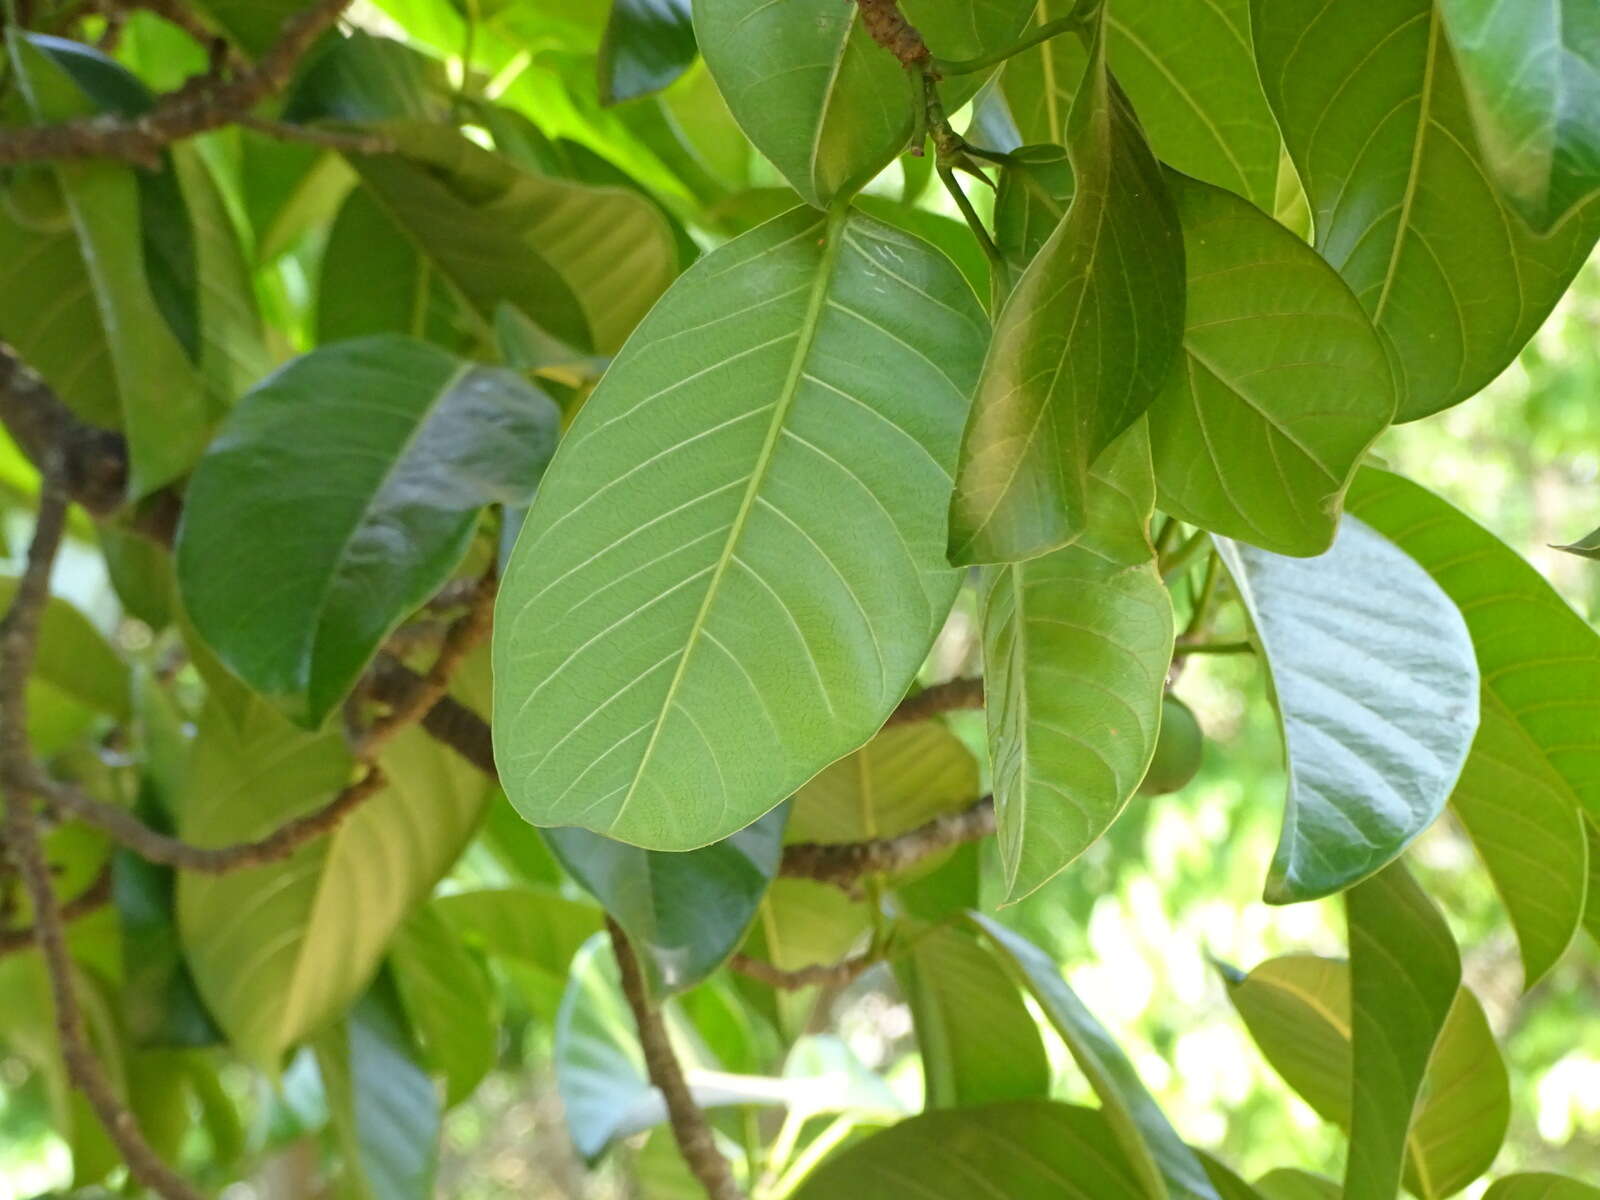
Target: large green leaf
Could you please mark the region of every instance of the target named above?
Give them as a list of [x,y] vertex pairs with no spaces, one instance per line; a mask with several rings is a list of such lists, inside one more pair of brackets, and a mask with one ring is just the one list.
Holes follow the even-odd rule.
[[[1464,987],[1456,993],[1431,1058],[1406,1140],[1407,1186],[1424,1198],[1453,1194],[1482,1173],[1493,1161],[1506,1129],[1510,1109],[1507,1073],[1478,1000]],[[1348,1131],[1351,1113],[1351,977],[1348,963],[1301,954],[1269,959],[1229,986],[1229,995],[1261,1051],[1282,1077],[1319,1115]],[[1323,1179],[1292,1191],[1288,1179],[1270,1187],[1266,1177],[1256,1185],[1264,1195],[1280,1200],[1339,1195],[1338,1187]],[[1391,998],[1384,1011],[1397,1007]]]
[[313,727],[340,702],[377,648],[403,617],[442,585],[459,562],[484,504],[525,504],[553,448],[560,415],[553,402],[510,371],[473,365],[429,345],[399,336],[383,336],[326,346],[297,360],[252,390],[231,415],[190,481],[177,548],[178,581],[193,624],[239,677]]
[[688,850],[730,833],[780,802],[823,766],[865,742],[905,692],[946,615],[959,579],[943,560],[943,515],[927,501],[947,489],[962,416],[985,334],[983,315],[957,268],[921,242],[845,209],[828,218],[800,208],[722,246],[690,269],[644,322],[579,413],[524,525],[499,594],[495,632],[496,756],[509,798],[535,824],[575,824],[652,849]]
[[1347,887],[1384,867],[1438,816],[1456,783],[1478,724],[1478,671],[1468,630],[1453,602],[1416,563],[1365,524],[1347,516],[1330,551],[1311,559],[1288,558],[1218,538],[1218,548],[1248,612],[1271,678],[1285,741],[1289,783],[1283,830],[1264,892],[1271,904],[1322,897]]
[[953,926],[937,925],[906,931],[907,948],[894,959],[895,973],[910,1009],[922,1066],[925,1108],[956,1108],[1007,1100],[1042,1098],[1049,1093],[1050,1069],[1040,1031],[1000,959],[967,931]]
[[1104,66],[1103,39],[1097,37],[1087,85],[1075,98],[1066,138],[1075,186],[1071,207],[1017,283],[999,316],[965,433],[950,518],[949,559],[957,563],[1017,561],[1065,544],[1084,526],[1092,462],[1147,409],[1174,363],[1183,333],[1183,245],[1176,214],[1164,180],[1126,99]]
[[[1251,48],[1249,0],[1108,0],[1106,16],[1109,62],[1128,94],[1158,158],[1181,171],[1244,197],[1266,212],[1273,211],[1281,140],[1256,74]],[[1059,35],[1009,60],[1001,77],[1004,92],[1024,142],[1059,142],[1066,136],[1067,116],[1088,60],[1081,43],[1070,35]],[[1067,17],[1077,8],[1076,0],[1040,0],[1035,10],[1039,22]]]
[[[417,728],[396,735],[381,757],[389,784],[342,821],[333,833],[307,843],[286,860],[215,876],[180,874],[177,901],[178,921],[195,979],[214,1016],[242,1055],[271,1069],[286,1049],[335,1020],[372,980],[392,935],[462,850],[480,818],[491,787],[481,774]],[[351,764],[341,734],[307,734],[258,701],[236,721],[214,702],[204,713],[194,747],[178,829],[182,837],[201,846],[214,846],[257,837],[324,802],[350,778]]]
[[[989,739],[993,761],[998,836],[1007,900],[1018,900],[1066,867],[1111,825],[1143,778],[1155,749],[1174,634],[1172,606],[1146,539],[1143,564],[1123,562],[1094,536],[1026,562],[992,568],[984,591],[982,617]],[[1141,478],[1138,470],[1120,477],[1097,472],[1096,482],[1106,495],[1129,495]],[[1142,511],[1133,526],[1142,534],[1149,505],[1133,505]],[[1148,462],[1141,479],[1148,495]]]
[[1507,365],[1550,310],[1590,251],[1600,226],[1600,203],[1591,203],[1559,220],[1546,238],[1535,235],[1498,194],[1482,159],[1457,69],[1434,0],[1253,0],[1253,29],[1261,77],[1311,201],[1318,250],[1342,274],[1395,351],[1400,419],[1413,419],[1443,409],[1475,393]]
[[1402,548],[1433,576],[1462,612],[1472,638],[1482,684],[1479,730],[1450,802],[1477,847],[1509,911],[1521,945],[1525,987],[1531,987],[1563,953],[1583,919],[1588,866],[1580,811],[1600,816],[1600,637],[1520,555],[1449,503],[1398,475],[1367,467],[1360,472],[1350,495],[1350,510]]
[[[134,169],[117,163],[84,161],[26,170],[27,185],[11,184],[8,204],[0,214],[0,333],[83,418],[97,424],[122,427],[129,440],[131,494],[140,497],[188,470],[208,439],[212,414],[200,378],[152,299],[141,238],[139,189]],[[35,121],[52,122],[93,115],[103,108],[83,87],[72,67],[121,71],[84,46],[19,33],[7,39],[14,74]],[[27,198],[18,203],[17,187],[27,186]]]
[[1550,1173],[1537,1172],[1507,1176],[1495,1182],[1484,1194],[1483,1200],[1600,1200],[1600,1188],[1566,1177]]
[[416,911],[400,929],[390,948],[388,963],[397,994],[429,1067],[446,1079],[446,1104],[453,1105],[467,1098],[494,1065],[498,1050],[498,1015],[490,981],[481,961],[467,950],[459,933],[432,903]]
[[360,1200],[425,1200],[432,1196],[442,1112],[436,1088],[422,1065],[420,1052],[391,979],[382,978],[358,1001],[345,1021],[319,1038],[315,1050],[331,1121],[343,1154],[344,1193]]
[[1600,107],[1600,11],[1583,0],[1538,0],[1534,3],[1507,3],[1502,0],[1440,0],[1439,11],[1456,58],[1485,164],[1503,192],[1536,229],[1547,230],[1559,217],[1600,190],[1600,133],[1593,116]]
[[832,1156],[794,1195],[794,1200],[963,1200],[981,1196],[1019,1200],[1128,1200],[1148,1194],[1117,1150],[1104,1117],[1094,1110],[1044,1101],[1019,1101],[965,1109],[931,1112],[903,1121]]
[[973,913],[969,920],[986,935],[1004,957],[1016,979],[1031,993],[1066,1045],[1101,1102],[1112,1135],[1141,1185],[1129,1194],[1159,1198],[1169,1195],[1179,1200],[1216,1200],[1217,1194],[1198,1158],[1181,1140],[1147,1090],[1121,1048],[1066,983],[1057,964],[1039,948],[990,917]]
[[674,853],[645,850],[576,827],[546,830],[547,841],[565,868],[621,924],[640,956],[653,989],[674,992],[694,986],[716,969],[741,942],[778,867],[787,812],[780,808],[724,839],[693,851]]
[[1150,410],[1151,438],[1162,510],[1203,527],[1282,554],[1316,554],[1332,544],[1344,493],[1359,460],[1395,414],[1394,386],[1383,343],[1349,289],[1311,248],[1264,213],[1230,194],[1168,172],[1186,244],[1187,306],[1183,356]]
[[[728,104],[747,136],[778,168],[804,200],[820,209],[860,188],[909,143],[923,100],[919,78],[903,69],[892,54],[874,44],[858,15],[855,0],[820,0],[802,5],[780,3],[752,6],[745,0],[694,0],[694,22],[702,54]],[[935,54],[951,60],[972,58],[1004,46],[1017,38],[1031,9],[1031,0],[905,0],[901,8]],[[946,108],[953,112],[974,94],[983,79],[980,74],[953,76],[940,89]]]
[[352,166],[431,269],[437,271],[487,324],[502,301],[515,305],[552,334],[582,351],[614,352],[672,280],[679,258],[671,229],[659,211],[643,197],[622,187],[595,187],[522,170],[503,156],[481,148],[447,126],[393,120],[370,126],[397,145],[397,153],[349,156]]
[[698,53],[689,0],[613,0],[598,58],[600,96],[602,103],[611,104],[634,99],[668,86],[686,70]]

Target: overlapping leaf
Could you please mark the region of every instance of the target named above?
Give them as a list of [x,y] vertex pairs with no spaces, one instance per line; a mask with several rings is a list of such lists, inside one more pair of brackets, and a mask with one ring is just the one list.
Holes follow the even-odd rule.
[[733,832],[789,795],[820,768],[866,741],[908,687],[952,601],[958,577],[943,561],[943,516],[926,501],[947,488],[962,416],[986,331],[980,308],[956,268],[924,244],[868,218],[841,210],[828,220],[801,208],[734,240],[691,267],[640,328],[579,414],[525,524],[499,594],[495,632],[496,754],[507,795],[534,824],[573,824],[654,849],[687,850]]
[[1176,360],[1183,323],[1183,248],[1177,218],[1161,172],[1126,99],[1105,67],[1102,39],[1097,38],[1086,85],[1074,100],[1066,141],[1075,184],[1072,206],[1016,284],[998,319],[964,436],[950,519],[949,558],[958,563],[1018,561],[1064,544],[1083,528],[1088,500],[1088,471],[1099,454],[1147,409]]
[[1162,510],[1211,530],[1283,554],[1319,554],[1333,541],[1342,500],[1358,461],[1395,413],[1394,386],[1383,343],[1347,286],[1312,249],[1258,209],[1230,194],[1169,172],[1167,177],[1184,231],[1187,275],[1186,324],[1182,356],[1150,410],[1151,439]]
[[1220,552],[1251,618],[1271,678],[1285,740],[1289,783],[1283,830],[1265,888],[1268,902],[1285,903],[1328,895],[1373,874],[1392,860],[1441,812],[1461,771],[1478,724],[1478,669],[1467,627],[1452,601],[1413,560],[1362,522],[1346,516],[1331,550],[1312,559],[1292,559],[1218,538]]
[[670,85],[693,61],[697,52],[690,0],[612,0],[611,10],[599,52],[599,84],[602,103],[616,103],[634,99]]
[[1253,0],[1254,41],[1261,77],[1310,198],[1318,251],[1342,274],[1380,331],[1387,335],[1396,358],[1400,419],[1409,420],[1443,409],[1475,393],[1507,365],[1550,310],[1590,251],[1600,227],[1600,203],[1589,203],[1558,221],[1547,236],[1536,236],[1500,197],[1479,151],[1466,98],[1435,0],[1414,0],[1376,5],[1363,0]]
[[[858,189],[907,146],[924,99],[916,76],[870,39],[853,0],[823,0],[803,6],[781,3],[753,7],[744,0],[694,0],[694,22],[705,61],[745,134],[778,168],[804,200],[820,209]],[[974,58],[1016,40],[1032,7],[1029,0],[904,0],[904,14],[935,54],[951,60]],[[952,76],[940,90],[950,112],[972,97],[983,79],[979,74]]]
[[1351,511],[1383,533],[1431,574],[1461,610],[1471,635],[1482,684],[1480,728],[1450,802],[1472,838],[1508,908],[1522,948],[1525,986],[1532,986],[1560,956],[1582,923],[1588,868],[1581,812],[1600,815],[1600,637],[1520,555],[1450,504],[1400,476],[1365,467],[1351,492]]
[[388,962],[396,993],[429,1068],[446,1079],[446,1103],[453,1105],[467,1098],[495,1063],[498,1050],[497,1006],[484,965],[467,950],[458,932],[433,904],[417,910],[403,925],[391,945]]
[[554,446],[559,417],[554,403],[510,371],[476,366],[423,343],[393,335],[321,347],[272,376],[240,402],[192,478],[177,550],[179,586],[193,624],[240,679],[314,726],[342,699],[383,638],[446,580],[461,558],[483,505],[526,503]]

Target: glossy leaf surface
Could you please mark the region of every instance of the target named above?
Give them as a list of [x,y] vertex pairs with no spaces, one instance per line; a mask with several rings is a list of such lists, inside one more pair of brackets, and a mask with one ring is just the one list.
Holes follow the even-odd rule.
[[690,0],[612,0],[611,11],[599,52],[598,66],[601,101],[608,104],[631,100],[669,86],[693,61],[697,52]]

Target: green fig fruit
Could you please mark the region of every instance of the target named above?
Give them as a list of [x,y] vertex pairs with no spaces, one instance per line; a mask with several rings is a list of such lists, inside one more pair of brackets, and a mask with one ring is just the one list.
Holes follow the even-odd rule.
[[1151,765],[1138,789],[1140,794],[1157,795],[1179,791],[1191,781],[1201,765],[1205,738],[1197,720],[1187,705],[1169,693],[1163,697],[1161,726]]

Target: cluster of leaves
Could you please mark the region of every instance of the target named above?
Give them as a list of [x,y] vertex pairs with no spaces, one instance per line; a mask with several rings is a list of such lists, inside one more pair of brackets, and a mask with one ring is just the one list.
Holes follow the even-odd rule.
[[[667,1119],[703,1188],[778,1197],[972,1196],[1427,1199],[1455,1194],[1491,1170],[1509,1118],[1507,1073],[1442,912],[1405,871],[1403,853],[1449,807],[1502,897],[1531,988],[1600,909],[1600,638],[1527,562],[1463,512],[1369,458],[1380,433],[1468,400],[1516,357],[1600,238],[1600,28],[1581,0],[1527,7],[1488,0],[633,0],[379,0],[385,18],[327,32],[296,61],[280,97],[147,155],[7,154],[17,131],[149,128],[174,96],[271,61],[299,2],[162,4],[105,19],[76,5],[33,5],[6,25],[0,149],[0,337],[48,390],[3,389],[5,504],[23,509],[68,452],[115,450],[127,501],[78,524],[129,618],[116,645],[60,597],[45,609],[24,748],[73,785],[202,851],[250,842],[320,809],[374,764],[387,782],[321,838],[223,874],[147,862],[115,823],[60,819],[45,841],[61,898],[85,900],[68,944],[93,1048],[147,1143],[217,1185],[249,1173],[269,1151],[323,1130],[350,1193],[395,1200],[429,1194],[441,1118],[503,1060],[513,1017],[549,1027],[572,1143],[588,1161]],[[1286,1166],[1251,1184],[1183,1140],[1051,959],[983,909],[1041,889],[1103,836],[1137,791],[1176,791],[1193,771],[1200,733],[1168,688],[1194,654],[1255,652],[1283,731],[1289,789],[1264,896],[1281,905],[1343,894],[1349,961],[1295,955],[1221,973],[1243,1023],[1284,1080],[1350,1139],[1343,1185]],[[0,893],[0,1040],[35,1067],[81,1186],[114,1174],[120,1150],[71,1087],[29,900],[9,874]],[[923,1083],[920,1115],[820,1025],[846,986],[894,988],[909,1004]],[[492,653],[469,653],[423,721],[368,741],[384,678],[426,667],[447,619],[498,578]],[[975,623],[986,716],[965,741],[939,712],[951,646]],[[1578,1180],[1515,1174],[1492,1183],[1492,1200],[1600,1195]],[[1100,1107],[1051,1100],[1050,1038],[1064,1043]],[[245,1063],[276,1090],[247,1132],[223,1068]],[[117,436],[40,445],[29,404]],[[643,1157],[648,1195],[685,1188],[684,1165]]]

